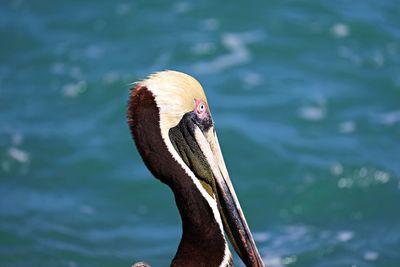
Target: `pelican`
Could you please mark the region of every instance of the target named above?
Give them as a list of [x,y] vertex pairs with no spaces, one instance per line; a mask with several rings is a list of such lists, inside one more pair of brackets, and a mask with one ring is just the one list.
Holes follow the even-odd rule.
[[172,261],[171,266],[177,267],[182,266],[233,266],[232,256],[225,237],[225,233],[236,252],[246,266],[258,267],[264,266],[244,216],[227,171],[220,148],[209,106],[203,88],[197,80],[186,74],[175,71],[162,71],[150,75],[147,79],[137,82],[131,91],[128,106],[128,123],[137,148],[146,166],[154,176],[171,188],[182,220],[182,236],[175,256]]

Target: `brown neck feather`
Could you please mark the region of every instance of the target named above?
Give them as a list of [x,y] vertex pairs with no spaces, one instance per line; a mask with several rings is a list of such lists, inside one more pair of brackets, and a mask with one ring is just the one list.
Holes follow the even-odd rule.
[[144,162],[153,175],[171,188],[174,194],[176,203],[180,213],[182,221],[183,234],[176,254],[172,262],[172,266],[219,266],[223,260],[225,248],[225,241],[218,224],[215,219],[211,208],[204,197],[201,194],[191,179],[177,161],[173,158],[161,136],[159,111],[153,96],[151,92],[145,87],[137,87],[132,90],[128,108],[128,123],[136,144],[136,146],[141,155]]

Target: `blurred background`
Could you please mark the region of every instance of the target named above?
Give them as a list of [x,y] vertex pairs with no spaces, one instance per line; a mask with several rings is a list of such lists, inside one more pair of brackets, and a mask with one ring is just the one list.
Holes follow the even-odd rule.
[[192,74],[204,85],[212,111],[226,163],[251,229],[267,266],[400,266],[400,4],[396,1],[237,1],[233,3],[209,1],[32,1],[17,0],[0,2],[0,266],[128,266],[135,261],[146,260],[154,266],[168,266],[175,253],[181,234],[180,218],[171,192],[148,172],[134,146],[126,122],[126,106],[130,84],[155,71],[173,69]]

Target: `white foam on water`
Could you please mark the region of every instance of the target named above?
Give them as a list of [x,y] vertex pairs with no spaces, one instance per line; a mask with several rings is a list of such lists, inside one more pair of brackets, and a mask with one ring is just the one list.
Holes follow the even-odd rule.
[[253,232],[253,237],[255,241],[260,242],[264,242],[270,239],[270,235],[268,233],[262,232],[255,232],[254,234]]
[[203,43],[198,43],[191,49],[194,54],[199,55],[206,55],[214,53],[216,50],[216,46],[214,43],[208,42],[201,42]]
[[8,150],[8,153],[10,157],[17,161],[21,163],[25,163],[29,162],[29,157],[28,153],[18,148],[14,147],[10,147]]
[[295,255],[291,256],[282,257],[275,255],[271,256],[269,256],[263,257],[263,261],[266,266],[277,267],[281,267],[295,263],[297,261],[297,257]]
[[211,61],[199,63],[194,66],[196,70],[202,73],[209,73],[218,72],[229,67],[239,65],[248,62],[250,59],[250,53],[241,39],[237,35],[233,34],[224,34],[222,37],[222,41],[224,45],[230,52],[230,53],[218,57]]
[[336,236],[336,239],[341,242],[347,242],[354,238],[354,232],[349,230],[341,230],[343,231],[339,231]]
[[378,170],[379,171],[375,171],[374,176],[374,180],[379,183],[387,183],[390,179],[390,174],[386,172]]
[[350,35],[350,30],[349,26],[343,23],[336,23],[331,27],[331,31],[335,38],[344,38]]
[[335,164],[331,165],[330,169],[332,174],[336,176],[338,176],[342,174],[343,174],[343,166],[339,163],[333,163]]
[[372,251],[365,251],[363,256],[365,260],[369,261],[373,261],[377,260],[379,256],[378,252]]
[[175,4],[173,8],[176,13],[187,13],[191,8],[191,4],[188,2],[179,2]]
[[252,87],[260,85],[262,83],[262,79],[261,75],[255,72],[246,72],[242,75],[242,79],[246,86],[247,85],[248,87]]
[[368,169],[366,167],[362,167],[358,172],[359,177],[363,178],[367,176],[368,174]]
[[339,127],[339,132],[342,133],[346,134],[353,133],[356,129],[356,125],[354,121],[345,121],[341,123],[340,122],[338,129]]
[[86,81],[78,81],[80,82],[68,84],[63,86],[61,90],[64,97],[74,98],[85,92],[87,88],[87,84]]
[[338,180],[338,184],[337,184],[339,188],[350,188],[352,187],[354,182],[352,182],[354,181],[350,178],[343,177]]
[[[337,183],[338,188],[345,189],[356,187],[368,187],[381,184],[385,184],[389,182],[392,178],[390,173],[385,171],[381,170],[368,169],[367,167],[362,167],[358,169],[355,169],[352,173],[345,177],[341,176]],[[343,172],[339,167],[333,167],[336,165],[331,165],[331,172],[336,176],[340,176]],[[339,168],[336,171],[335,168]]]
[[380,51],[376,51],[378,52],[373,53],[372,58],[373,63],[378,67],[382,67],[383,66],[385,62],[385,58],[382,52]]
[[297,260],[297,258],[294,254],[293,256],[289,256],[285,257],[282,259],[282,263],[285,265],[289,265],[296,262]]
[[227,68],[243,64],[249,62],[251,59],[251,53],[245,44],[252,43],[258,41],[262,38],[262,34],[258,31],[253,32],[239,33],[224,33],[221,38],[222,43],[225,48],[229,51],[229,53],[219,56],[214,59],[209,61],[196,63],[193,68],[198,72],[203,73],[216,73],[221,71]]
[[282,262],[282,258],[278,256],[265,256],[267,257],[263,257],[263,261],[265,265],[265,266],[278,267],[282,267],[284,266]]
[[337,50],[338,55],[343,58],[349,60],[355,64],[356,66],[360,65],[363,61],[361,57],[349,48],[345,46],[340,46]]
[[111,84],[115,82],[120,79],[120,74],[119,76],[118,72],[114,71],[109,71],[111,72],[107,72],[104,76],[103,79],[107,84]]
[[299,111],[299,115],[302,119],[310,121],[320,121],[326,117],[326,112],[324,108],[320,106],[304,106],[306,107],[301,107]]
[[396,110],[396,111],[389,112],[381,116],[381,123],[388,126],[391,126],[399,122],[400,120],[400,110]]

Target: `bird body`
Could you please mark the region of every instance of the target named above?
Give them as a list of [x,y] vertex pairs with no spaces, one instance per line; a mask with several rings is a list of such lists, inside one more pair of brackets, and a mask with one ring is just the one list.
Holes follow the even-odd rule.
[[182,219],[182,237],[176,254],[171,264],[173,266],[233,266],[232,256],[225,238],[224,232],[228,235],[234,248],[247,266],[264,266],[248,227],[230,180],[220,149],[209,107],[205,94],[200,84],[190,76],[176,71],[164,71],[152,75],[148,78],[137,83],[131,94],[128,106],[128,123],[138,150],[145,164],[154,176],[171,188]]

